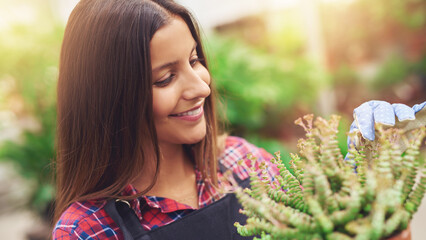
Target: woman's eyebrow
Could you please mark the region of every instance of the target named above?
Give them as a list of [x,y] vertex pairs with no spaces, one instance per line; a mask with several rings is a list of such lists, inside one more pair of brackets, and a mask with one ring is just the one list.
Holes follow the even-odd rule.
[[161,70],[177,64],[179,61],[178,60],[171,62],[167,63],[155,68],[155,69],[152,70],[152,72],[160,71]]
[[[177,64],[179,61],[177,60],[172,62],[166,63],[152,70],[152,72],[160,71],[161,70],[172,66]],[[195,51],[197,46],[197,42],[195,42],[193,47],[190,53],[190,55]]]

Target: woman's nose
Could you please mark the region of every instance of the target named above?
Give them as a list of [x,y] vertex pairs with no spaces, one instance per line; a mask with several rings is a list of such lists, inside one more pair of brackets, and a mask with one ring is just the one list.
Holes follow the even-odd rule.
[[184,85],[183,98],[187,100],[190,100],[198,98],[205,98],[209,96],[211,92],[210,85],[209,87],[210,81],[210,75],[207,69],[202,66],[198,67],[200,68],[194,69],[192,68],[188,70],[186,74],[185,75],[185,80],[183,83]]

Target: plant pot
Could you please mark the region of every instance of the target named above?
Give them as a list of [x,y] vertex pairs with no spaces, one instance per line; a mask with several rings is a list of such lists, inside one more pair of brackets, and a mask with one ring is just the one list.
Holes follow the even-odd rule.
[[410,226],[408,226],[407,229],[404,230],[396,235],[394,235],[389,238],[386,239],[389,240],[411,240],[411,233]]

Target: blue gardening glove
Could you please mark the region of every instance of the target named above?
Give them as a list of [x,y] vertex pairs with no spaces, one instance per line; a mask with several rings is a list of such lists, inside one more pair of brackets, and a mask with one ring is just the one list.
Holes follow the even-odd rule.
[[[359,130],[363,138],[373,141],[375,138],[375,123],[379,123],[390,126],[395,126],[395,115],[400,122],[408,120],[415,120],[415,114],[425,107],[426,101],[420,104],[416,104],[411,108],[406,105],[397,103],[398,104],[391,104],[384,101],[380,101],[374,100],[372,101],[366,102],[361,105],[354,110],[354,122],[351,124],[350,131],[351,132]],[[349,137],[348,139],[348,147],[351,143]]]

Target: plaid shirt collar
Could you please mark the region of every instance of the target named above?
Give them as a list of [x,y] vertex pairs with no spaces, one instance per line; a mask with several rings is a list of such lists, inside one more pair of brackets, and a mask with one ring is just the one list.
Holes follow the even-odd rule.
[[[142,220],[143,216],[143,209],[149,210],[156,209],[163,213],[169,213],[181,210],[187,210],[191,211],[196,210],[190,206],[178,202],[172,199],[162,197],[148,196],[142,196],[140,197],[129,201],[130,205],[135,212],[139,219]],[[196,183],[197,187],[198,197],[198,204],[200,208],[204,207],[214,202],[224,196],[224,194],[219,193],[215,188],[204,182],[201,172],[195,168]],[[124,196],[129,196],[134,195],[138,193],[138,191],[132,184],[128,184],[122,192],[121,195]],[[221,175],[220,171],[218,175]]]

